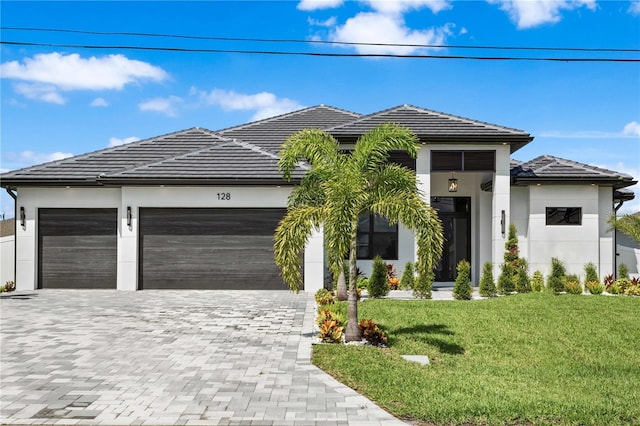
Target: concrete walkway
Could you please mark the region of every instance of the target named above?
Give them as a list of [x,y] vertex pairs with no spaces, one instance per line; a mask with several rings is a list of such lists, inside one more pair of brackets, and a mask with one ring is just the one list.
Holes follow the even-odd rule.
[[113,291],[42,290],[26,293],[11,293],[0,298],[0,374],[0,422],[5,424],[170,425],[405,425],[350,388],[339,383],[312,365],[310,361],[314,308],[313,295],[283,291],[143,291],[134,293]]

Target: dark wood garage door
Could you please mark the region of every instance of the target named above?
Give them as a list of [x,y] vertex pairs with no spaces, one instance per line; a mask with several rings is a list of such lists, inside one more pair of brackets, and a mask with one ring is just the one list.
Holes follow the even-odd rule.
[[39,254],[38,273],[38,288],[76,288],[115,289],[117,277],[117,209],[38,209],[38,250]]
[[140,228],[139,248],[140,252],[139,289],[288,289],[281,279],[273,258],[273,234],[286,209],[186,209],[140,208]]

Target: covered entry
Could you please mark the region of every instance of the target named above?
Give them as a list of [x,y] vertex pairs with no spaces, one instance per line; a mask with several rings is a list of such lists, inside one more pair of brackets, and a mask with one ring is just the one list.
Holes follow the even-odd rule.
[[116,289],[117,263],[117,209],[101,208],[40,208],[38,212],[38,288],[73,288]]
[[283,290],[288,288],[282,281],[273,258],[273,237],[276,228],[285,213],[286,209],[258,209],[164,208],[141,208],[139,212],[139,289],[276,289]]
[[442,222],[444,239],[443,253],[441,259],[436,267],[435,274],[435,281],[440,282],[450,282],[455,280],[457,275],[457,263],[462,260],[471,261],[471,201],[470,197],[431,197],[431,206],[438,210],[438,215]]

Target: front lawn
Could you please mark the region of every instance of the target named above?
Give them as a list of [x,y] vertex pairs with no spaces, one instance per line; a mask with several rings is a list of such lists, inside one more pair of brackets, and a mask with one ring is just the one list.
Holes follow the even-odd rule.
[[[315,345],[313,352],[313,363],[341,381],[368,397],[397,417],[427,425],[542,424],[593,425],[640,424],[640,298],[624,297],[554,295],[537,293],[477,301],[434,301],[368,300],[359,304],[359,318],[373,318],[389,336],[389,349],[339,345]],[[403,360],[401,354],[429,356],[432,365],[424,366]]]

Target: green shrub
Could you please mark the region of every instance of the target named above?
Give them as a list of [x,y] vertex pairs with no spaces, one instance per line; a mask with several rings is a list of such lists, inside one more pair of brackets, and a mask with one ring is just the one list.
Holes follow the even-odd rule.
[[577,295],[582,294],[583,291],[581,285],[579,281],[573,280],[567,280],[565,284],[565,291],[570,294],[574,294]]
[[586,264],[585,264],[584,268],[585,274],[585,278],[584,280],[585,284],[591,282],[600,282],[599,278],[597,274],[596,265],[591,262],[590,262]]
[[603,284],[602,284],[598,281],[590,281],[585,284],[586,291],[587,290],[591,294],[595,295],[599,295],[603,293],[605,288]]
[[382,331],[376,323],[369,319],[364,319],[359,322],[358,326],[363,338],[367,340],[371,344],[377,346],[385,346],[387,343],[387,338],[386,334]]
[[[338,310],[324,309],[320,310],[316,319],[316,324],[319,326],[326,321],[337,321],[340,326],[346,326],[347,322],[345,314],[344,314]],[[335,306],[334,304],[330,306]]]
[[401,278],[399,288],[405,290],[413,288],[414,283],[415,279],[415,275],[414,264],[411,262],[406,262]]
[[618,278],[624,278],[629,279],[629,270],[626,264],[622,263],[618,265]]
[[357,285],[357,289],[362,290],[367,289],[368,287],[368,278],[363,276],[359,277],[358,276]]
[[628,278],[620,278],[616,280],[614,285],[618,286],[617,287],[617,293],[613,293],[616,294],[624,294],[627,289],[632,286],[632,281]]
[[526,259],[521,258],[518,262],[518,266],[517,271],[514,278],[514,282],[515,290],[519,293],[527,293],[531,292],[531,285],[530,280],[528,274],[528,264]]
[[373,266],[371,275],[368,284],[368,289],[369,297],[374,298],[379,298],[387,295],[390,292],[387,275],[387,266],[384,260],[381,257],[377,256],[373,259]]
[[552,293],[559,294],[565,290],[565,280],[566,270],[562,261],[556,258],[552,258],[552,268],[551,275],[548,277],[547,286]]
[[625,289],[624,294],[628,296],[640,296],[640,281],[635,278],[631,280],[631,285]]
[[16,290],[15,282],[11,280],[9,281],[8,281],[2,286],[0,286],[0,293],[7,292],[11,292]]
[[465,260],[461,260],[457,265],[457,275],[455,283],[453,289],[453,295],[454,299],[459,300],[470,300],[472,297],[473,289],[470,282],[470,270],[471,266],[469,262]]
[[432,299],[432,287],[434,279],[434,273],[430,272],[424,275],[420,273],[416,279],[415,278],[413,289],[413,293],[414,297],[422,299]]
[[533,275],[531,281],[531,285],[532,291],[537,292],[541,292],[544,288],[544,279],[543,274],[539,271],[536,270]]
[[483,266],[483,270],[479,285],[479,294],[484,297],[492,297],[496,296],[496,288],[495,281],[493,275],[493,266],[491,262],[486,262]]
[[334,303],[334,298],[332,292],[326,289],[319,289],[315,294],[315,299],[316,303],[320,306],[332,304]]
[[334,320],[327,320],[320,324],[319,338],[326,343],[342,343],[343,331],[344,327],[340,326],[338,322]]
[[497,288],[497,292],[503,295],[507,295],[515,291],[514,276],[514,268],[509,263],[501,264],[501,273],[498,279]]

